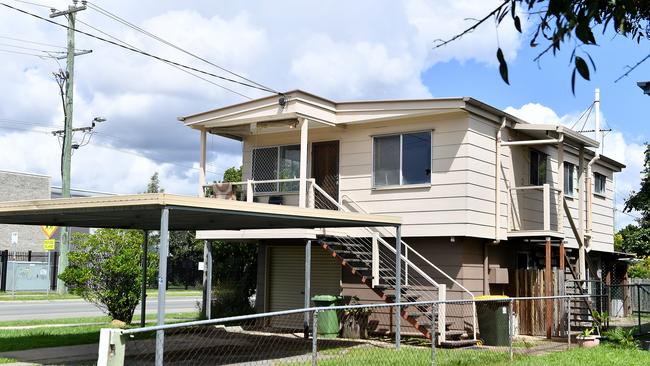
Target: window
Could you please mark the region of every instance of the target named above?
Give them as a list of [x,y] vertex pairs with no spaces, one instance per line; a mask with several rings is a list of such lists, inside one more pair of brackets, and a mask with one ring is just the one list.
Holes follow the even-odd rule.
[[[262,180],[290,179],[299,177],[300,171],[300,145],[287,145],[287,146],[255,148],[252,155],[252,179],[257,181]],[[264,183],[255,185],[255,191],[260,192],[297,191],[299,186],[299,182],[283,182],[279,183]]]
[[567,196],[572,197],[577,194],[577,169],[575,165],[566,161],[564,164],[564,194]]
[[606,176],[603,175],[599,173],[594,173],[594,192],[595,194],[604,195],[606,194]]
[[376,187],[396,185],[407,185],[427,183],[431,183],[431,131],[426,132],[420,132],[386,136],[374,137],[373,144],[373,186]]
[[547,163],[547,156],[546,154],[536,150],[530,150],[530,185],[538,186],[547,183],[546,177]]

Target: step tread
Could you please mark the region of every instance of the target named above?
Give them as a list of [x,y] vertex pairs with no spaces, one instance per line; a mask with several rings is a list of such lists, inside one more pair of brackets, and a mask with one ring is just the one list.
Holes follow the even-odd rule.
[[440,346],[444,348],[452,348],[469,347],[474,346],[478,343],[477,342],[476,340],[466,339],[468,340],[446,340],[442,342],[440,342]]

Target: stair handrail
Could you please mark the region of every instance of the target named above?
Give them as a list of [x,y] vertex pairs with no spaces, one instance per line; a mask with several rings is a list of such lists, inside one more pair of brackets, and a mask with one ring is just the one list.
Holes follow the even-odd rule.
[[[429,266],[430,266],[449,280],[454,284],[470,295],[473,301],[476,297],[471,292],[461,284],[423,256],[417,251],[412,248],[405,241],[401,240],[402,245],[403,245]],[[343,195],[342,200],[346,199],[356,205],[360,211],[366,214],[370,213],[362,207],[354,200],[347,195]]]
[[[411,267],[428,281],[433,284],[437,288],[439,288],[439,284],[423,271],[412,263],[408,258],[401,254],[401,258],[407,265]],[[341,210],[347,212],[351,211],[340,204],[335,200],[321,188],[318,184],[314,183],[313,185],[316,190],[329,200]],[[377,237],[377,240],[394,253],[397,253],[394,247],[387,242],[381,237]],[[367,227],[363,227],[366,231],[372,234],[373,230]],[[410,249],[410,247],[403,241],[400,242]],[[416,252],[412,250],[412,248],[411,251]]]

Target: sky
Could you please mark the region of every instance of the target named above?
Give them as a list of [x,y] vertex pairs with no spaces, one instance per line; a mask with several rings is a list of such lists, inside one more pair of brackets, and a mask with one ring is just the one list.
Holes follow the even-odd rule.
[[[302,89],[333,100],[393,99],[470,96],[532,122],[574,124],[582,112],[592,104],[595,88],[600,88],[602,126],[613,129],[605,136],[604,153],[629,167],[616,177],[617,227],[633,222],[635,214],[622,213],[623,201],[639,184],[644,145],[650,135],[645,118],[650,112],[650,97],[643,94],[635,82],[649,79],[650,63],[643,64],[628,77],[614,82],[630,66],[650,52],[647,41],[637,43],[609,33],[598,38],[599,45],[578,50],[589,53],[598,67],[588,82],[577,78],[575,96],[571,90],[570,47],[533,62],[540,48],[530,48],[531,23],[523,13],[523,33],[518,33],[508,18],[498,27],[491,20],[463,38],[445,47],[434,49],[435,41],[455,35],[492,10],[500,1],[471,0],[337,1],[234,1],[98,0],[77,15],[77,28],[106,38],[105,33],[142,50],[223,76],[225,72],[157,41],[102,14],[97,6],[218,65],[279,91]],[[95,130],[89,144],[74,151],[72,167],[72,187],[118,193],[144,192],[150,176],[159,171],[162,188],[171,193],[195,194],[198,178],[199,132],[183,127],[177,117],[245,101],[244,97],[190,75],[161,62],[79,34],[75,47],[94,51],[75,58],[74,127],[88,126],[94,117],[107,118]],[[30,55],[60,55],[66,43],[66,29],[0,6],[0,64],[4,73],[0,93],[0,169],[51,175],[53,185],[60,185],[60,149],[58,139],[48,132],[62,128],[61,97],[53,75],[66,61]],[[220,179],[225,168],[241,165],[241,146],[236,142],[213,136],[208,139],[208,179]],[[51,8],[63,9],[71,2],[58,0],[0,1],[47,18]],[[501,81],[495,54],[498,47],[502,48],[509,65],[510,86]],[[261,91],[203,76],[250,98],[268,95]],[[593,112],[583,127],[593,129]]]

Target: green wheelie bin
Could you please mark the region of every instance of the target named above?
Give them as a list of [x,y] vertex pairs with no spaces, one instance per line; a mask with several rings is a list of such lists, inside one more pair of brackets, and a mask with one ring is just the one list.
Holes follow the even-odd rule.
[[508,312],[509,302],[507,296],[487,296],[479,296],[475,298],[477,315],[480,337],[485,345],[496,346],[509,346],[509,325]]
[[[320,337],[327,338],[337,338],[339,331],[339,322],[337,314],[335,310],[325,310],[323,311],[319,311],[317,317],[317,333]],[[342,299],[340,296],[326,295],[315,295],[311,299],[316,307],[329,307],[337,305]]]

